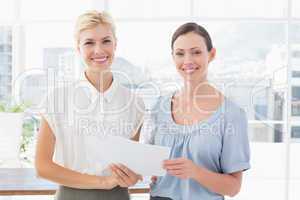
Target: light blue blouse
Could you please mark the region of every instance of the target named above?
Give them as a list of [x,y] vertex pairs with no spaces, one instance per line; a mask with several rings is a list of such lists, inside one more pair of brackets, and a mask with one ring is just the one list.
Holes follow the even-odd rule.
[[[196,164],[217,173],[231,173],[246,170],[250,168],[250,155],[247,125],[247,120],[245,112],[236,104],[226,98],[220,107],[206,120],[193,125],[180,125],[175,123],[171,114],[171,106],[172,94],[160,98],[151,113],[151,119],[153,126],[146,142],[158,145],[171,147],[170,159],[175,158],[184,157],[190,159]],[[183,180],[168,174],[162,177],[159,177],[155,184],[151,184],[151,196],[169,197],[174,200],[219,200],[224,199],[224,197],[211,191],[204,187],[199,183],[191,179]]]

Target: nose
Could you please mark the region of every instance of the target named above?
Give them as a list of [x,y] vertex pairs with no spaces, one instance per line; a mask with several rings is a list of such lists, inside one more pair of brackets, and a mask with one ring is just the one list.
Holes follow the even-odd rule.
[[185,65],[189,64],[193,64],[193,60],[191,54],[187,53],[186,53],[184,57],[184,64],[187,64]]
[[95,55],[96,54],[100,54],[104,52],[100,44],[96,44],[94,50]]

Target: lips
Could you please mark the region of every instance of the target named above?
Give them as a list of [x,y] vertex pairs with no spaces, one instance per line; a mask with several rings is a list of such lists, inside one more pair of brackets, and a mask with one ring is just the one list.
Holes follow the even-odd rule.
[[108,60],[108,56],[104,56],[102,57],[98,57],[92,58],[92,61],[100,64],[104,63]]
[[186,65],[188,66],[184,66],[182,69],[183,71],[189,74],[194,72],[195,71],[199,69],[198,67],[191,65]]

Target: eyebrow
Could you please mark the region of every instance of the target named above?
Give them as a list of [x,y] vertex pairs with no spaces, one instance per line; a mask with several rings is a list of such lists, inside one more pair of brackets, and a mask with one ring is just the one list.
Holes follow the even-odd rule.
[[[193,47],[187,50],[193,50],[198,48],[202,48],[200,47]],[[178,48],[175,50],[186,50],[184,49]]]
[[[101,40],[110,39],[112,37],[110,36],[106,36],[101,39]],[[93,41],[95,40],[91,38],[88,38],[84,39],[84,41]]]
[[102,38],[102,40],[109,39],[112,37],[110,36],[106,36]]

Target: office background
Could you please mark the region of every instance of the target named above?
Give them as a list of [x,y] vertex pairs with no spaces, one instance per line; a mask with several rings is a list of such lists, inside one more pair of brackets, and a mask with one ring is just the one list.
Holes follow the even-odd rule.
[[[118,43],[116,59],[113,68],[127,74],[134,79],[129,82],[120,76],[120,81],[125,85],[137,90],[144,99],[148,110],[154,104],[158,95],[180,87],[180,78],[177,74],[171,56],[170,42],[172,33],[181,24],[192,20],[206,27],[211,34],[214,45],[217,50],[216,60],[209,66],[209,79],[228,96],[232,98],[247,111],[249,123],[249,137],[251,141],[252,161],[252,169],[245,173],[242,190],[238,196],[232,199],[245,200],[270,198],[278,200],[298,200],[300,196],[300,161],[299,157],[300,145],[300,1],[296,0],[143,0],[44,0],[40,1],[30,0],[0,0],[0,101],[9,101],[18,88],[20,99],[31,103],[32,109],[39,104],[49,83],[48,74],[55,73],[57,79],[71,79],[79,74],[83,67],[74,49],[73,27],[77,16],[87,10],[107,10],[116,21]],[[30,166],[33,160],[34,139],[22,155],[29,159],[25,166]],[[29,122],[34,114],[29,108],[26,114]],[[36,134],[36,127],[33,126],[32,133]],[[26,79],[21,78],[26,74]]]

